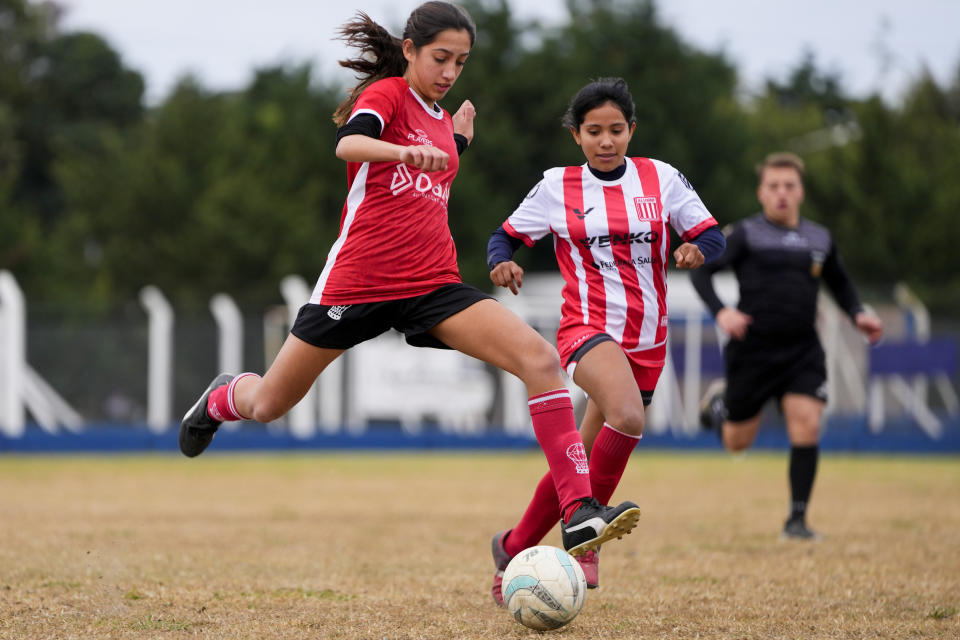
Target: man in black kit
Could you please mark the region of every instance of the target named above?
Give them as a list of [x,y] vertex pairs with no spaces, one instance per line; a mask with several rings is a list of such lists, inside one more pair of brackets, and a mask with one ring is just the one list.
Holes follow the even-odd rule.
[[[731,225],[726,231],[727,243],[724,256],[692,272],[691,279],[696,290],[715,317],[717,325],[731,338],[725,348],[726,387],[708,390],[701,416],[704,427],[717,430],[728,451],[742,451],[752,444],[759,428],[762,407],[769,398],[778,398],[791,445],[789,464],[791,507],[781,538],[818,540],[819,536],[806,525],[806,511],[817,468],[819,433],[826,392],[825,356],[815,329],[817,298],[821,279],[856,326],[873,344],[881,338],[883,329],[880,319],[864,310],[840,260],[828,229],[800,217],[799,208],[804,198],[802,160],[792,153],[773,153],[758,166],[759,184],[757,194],[763,211]],[[729,265],[738,279],[740,296],[737,308],[725,307],[713,288],[711,275]]]

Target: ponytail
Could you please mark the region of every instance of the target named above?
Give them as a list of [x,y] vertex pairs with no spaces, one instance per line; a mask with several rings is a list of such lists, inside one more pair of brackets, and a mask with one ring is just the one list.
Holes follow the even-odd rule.
[[334,122],[339,126],[345,124],[357,99],[364,89],[373,83],[384,78],[404,75],[407,63],[402,50],[402,41],[392,35],[363,12],[357,12],[357,18],[345,24],[339,31],[340,37],[350,46],[359,50],[360,55],[354,58],[339,61],[340,66],[357,71],[360,82],[350,91],[348,96],[337,108],[333,115]]
[[345,24],[339,31],[340,38],[359,51],[358,57],[339,61],[340,66],[357,71],[359,83],[351,89],[347,98],[338,106],[333,115],[334,122],[340,127],[346,123],[358,97],[369,85],[384,78],[403,76],[408,65],[403,53],[402,44],[405,39],[410,39],[417,50],[434,41],[440,32],[447,29],[464,30],[469,34],[472,47],[476,37],[476,28],[469,14],[459,6],[440,0],[432,0],[422,4],[412,12],[406,24],[402,39],[393,36],[363,12],[357,12],[355,19]]

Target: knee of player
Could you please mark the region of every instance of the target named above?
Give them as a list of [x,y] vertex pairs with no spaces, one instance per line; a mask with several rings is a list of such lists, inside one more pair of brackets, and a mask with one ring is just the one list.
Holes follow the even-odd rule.
[[645,424],[645,418],[642,406],[634,406],[629,404],[625,404],[613,411],[610,416],[607,416],[606,422],[613,428],[628,435],[634,436],[638,436],[642,435]]
[[724,428],[722,441],[726,450],[732,453],[737,453],[746,450],[752,443],[752,438],[744,437],[745,434],[739,434],[737,429]]
[[558,375],[561,367],[560,359],[556,349],[541,337],[537,336],[536,340],[532,340],[524,347],[524,351],[521,355],[523,377],[528,378],[542,376],[551,376]]

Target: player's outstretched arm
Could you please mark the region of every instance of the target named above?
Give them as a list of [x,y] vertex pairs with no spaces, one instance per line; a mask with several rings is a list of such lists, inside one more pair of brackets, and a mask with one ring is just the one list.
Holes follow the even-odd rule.
[[513,294],[517,295],[522,284],[524,270],[512,260],[498,263],[490,273],[491,280],[495,285],[510,289]]
[[446,169],[449,158],[448,154],[440,149],[427,145],[408,146],[395,144],[360,134],[343,136],[337,145],[336,152],[337,157],[348,162],[403,162],[428,172]]
[[875,344],[879,342],[883,335],[883,323],[878,317],[867,311],[861,311],[855,315],[854,322],[856,326],[867,338],[871,344]]
[[715,321],[719,327],[732,338],[738,340],[743,340],[749,327],[753,320],[751,316],[740,311],[732,307],[724,307],[716,314]]
[[703,265],[705,260],[704,256],[700,250],[695,244],[689,243],[684,243],[674,251],[673,256],[676,262],[676,267],[680,269],[695,269]]

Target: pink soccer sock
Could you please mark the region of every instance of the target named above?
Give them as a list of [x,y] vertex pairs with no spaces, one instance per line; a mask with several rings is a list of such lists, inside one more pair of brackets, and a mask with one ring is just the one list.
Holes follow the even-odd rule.
[[633,436],[620,432],[605,422],[592,445],[589,462],[591,483],[594,497],[602,504],[608,504],[621,479],[632,452],[641,436]]
[[243,378],[251,376],[255,376],[259,378],[260,376],[254,373],[246,372],[238,375],[227,385],[223,385],[214,389],[207,398],[207,413],[209,417],[218,422],[245,420],[250,419],[241,415],[237,409],[234,402],[234,392],[237,382]]
[[578,499],[591,496],[591,491],[588,462],[584,447],[575,423],[572,401],[568,390],[564,388],[536,395],[529,399],[529,406],[536,437],[545,454],[556,489],[561,512],[566,516]]
[[[593,496],[602,504],[607,504],[622,476],[629,458],[640,438],[621,433],[605,423],[592,446],[589,462],[591,484]],[[538,544],[549,532],[560,518],[560,510],[556,490],[551,474],[548,471],[538,483],[532,499],[518,524],[513,528],[504,542],[504,549],[512,556],[529,547]]]
[[551,473],[547,472],[541,479],[536,488],[532,499],[518,524],[510,532],[503,544],[505,550],[509,555],[514,556],[528,547],[537,545],[556,524],[560,517],[560,512],[556,489]]

